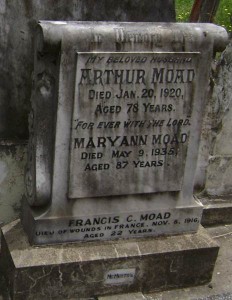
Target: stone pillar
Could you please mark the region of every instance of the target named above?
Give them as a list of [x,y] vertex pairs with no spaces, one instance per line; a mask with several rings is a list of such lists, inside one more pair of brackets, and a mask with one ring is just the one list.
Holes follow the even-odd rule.
[[209,158],[206,176],[205,188],[202,193],[202,201],[206,208],[203,218],[203,224],[224,223],[230,223],[232,220],[232,204],[231,200],[232,190],[232,183],[231,179],[232,175],[232,133],[231,129],[232,125],[232,84],[231,80],[232,72],[232,45],[231,42],[223,53],[214,71],[214,89],[211,101],[211,112],[210,116],[211,124],[210,141]]

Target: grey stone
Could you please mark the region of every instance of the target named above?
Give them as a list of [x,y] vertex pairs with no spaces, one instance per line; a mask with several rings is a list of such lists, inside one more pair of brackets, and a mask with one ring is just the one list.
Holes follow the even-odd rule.
[[19,217],[21,209],[21,201],[24,196],[25,198],[24,172],[26,166],[27,156],[27,143],[24,141],[15,141],[1,140],[0,143],[0,206],[1,204],[0,213],[0,223],[7,223]]
[[154,293],[146,294],[147,300],[183,300],[204,299],[208,297],[217,295],[222,297],[228,295],[232,294],[232,254],[231,250],[232,240],[232,225],[230,224],[222,226],[216,226],[207,228],[207,231],[211,238],[215,240],[220,244],[220,248],[213,275],[211,283],[198,286],[179,289],[171,289],[167,291],[158,292]]
[[[30,117],[30,133],[28,163],[26,180],[27,186],[27,198],[31,208],[25,206],[23,222],[31,243],[39,244],[61,242],[101,240],[181,233],[197,231],[200,222],[202,207],[193,197],[194,174],[196,167],[201,125],[207,97],[207,86],[213,52],[222,50],[227,42],[227,34],[224,29],[211,24],[172,24],[158,23],[66,22],[41,22],[36,36],[35,55],[34,85],[32,96],[32,111]],[[125,128],[124,124],[139,121],[142,125],[138,127]],[[150,128],[150,121],[157,121],[154,128]],[[134,77],[128,77],[133,69]],[[126,91],[120,97],[121,90]]]
[[31,78],[33,67],[33,52],[32,37],[36,24],[38,20],[66,20],[85,21],[90,20],[109,21],[147,21],[168,22],[175,21],[174,0],[146,0],[142,1],[136,0],[120,0],[116,1],[108,0],[58,0],[54,2],[53,0],[15,0],[9,1],[5,0],[1,0],[0,5],[0,25],[1,29],[0,42],[0,65],[1,69],[0,86],[0,136],[6,138],[26,138],[28,134],[27,116],[30,108]]
[[200,223],[202,212],[202,205],[194,200],[187,207],[184,205],[176,205],[178,198],[174,196],[167,197],[161,193],[157,193],[157,197],[149,195],[142,197],[138,195],[118,197],[95,198],[86,200],[86,198],[68,202],[69,210],[73,211],[73,215],[68,214],[65,216],[54,215],[52,218],[48,215],[43,215],[44,208],[31,209],[25,201],[22,211],[24,228],[28,235],[31,244],[45,244],[80,241],[88,241],[111,240],[126,238],[141,238],[147,236],[153,236],[173,234],[179,234],[185,232],[195,232]]
[[211,226],[221,224],[232,224],[232,201],[230,197],[223,197],[225,198],[220,197],[220,198],[205,197],[200,199],[201,203],[205,206],[204,207],[201,223],[204,226]]
[[110,296],[98,297],[98,300],[146,300],[147,298],[141,293],[129,293],[131,294],[126,294]]
[[[196,192],[203,191],[205,188],[205,193],[213,197],[230,195],[230,184],[221,189],[221,178],[225,175],[216,168],[213,167],[212,160],[221,157],[223,163],[224,158],[226,159],[231,156],[231,102],[231,90],[232,86],[231,84],[232,46],[231,41],[223,53],[214,60],[212,66],[211,82],[210,86],[209,101],[207,105],[205,116],[202,127],[202,133],[198,159],[198,164],[195,179],[195,188]],[[207,189],[208,181],[211,182],[211,176],[215,176],[215,182],[218,176],[218,184],[217,181],[214,190]],[[230,168],[228,161],[227,174]],[[222,190],[224,194],[220,194]],[[210,165],[209,162],[209,157],[210,159]]]
[[232,156],[228,155],[227,156],[221,155],[214,155],[209,158],[209,164],[207,170],[207,179],[205,185],[205,192],[209,195],[214,197],[218,197],[229,196],[232,194],[232,187],[231,183],[232,169]]
[[209,296],[204,298],[192,299],[195,300],[232,300],[232,294],[230,293],[222,293],[224,294]]
[[[19,221],[16,221],[3,227],[2,232],[2,243],[1,266],[10,287],[11,296],[13,300],[26,299],[32,299],[39,300],[43,298],[67,299],[71,298],[78,299],[97,296],[142,292],[146,293],[158,290],[202,284],[210,281],[218,251],[218,244],[211,239],[202,227],[196,234],[190,234],[139,240],[121,241],[114,242],[110,241],[101,243],[60,245],[41,247],[33,247],[29,245],[27,237]],[[106,284],[105,276],[110,270],[119,270],[136,269],[133,282],[117,285]]]
[[205,187],[204,191],[208,196],[215,197],[227,197],[231,195],[232,191],[231,178],[232,174],[231,129],[231,114],[232,96],[231,92],[232,54],[232,47],[230,43],[222,55],[215,73],[214,80],[214,90],[211,103],[212,111],[211,117],[212,121],[212,144],[210,153],[209,164],[207,168]]
[[[140,51],[140,53],[125,52],[107,53],[80,53],[77,60],[75,84],[75,93],[71,139],[69,184],[68,191],[68,198],[81,198],[98,196],[137,194],[174,191],[178,191],[182,189],[183,178],[191,126],[191,110],[193,82],[198,71],[199,53],[149,53]],[[180,61],[176,64],[167,66],[167,61]],[[123,34],[123,30],[119,29],[117,35]],[[182,128],[181,133],[177,134],[177,128]],[[179,72],[187,67],[184,74]],[[100,77],[94,81],[95,75]],[[159,36],[160,44],[163,37]],[[153,39],[157,38],[153,33]],[[118,184],[112,184],[114,180]]]

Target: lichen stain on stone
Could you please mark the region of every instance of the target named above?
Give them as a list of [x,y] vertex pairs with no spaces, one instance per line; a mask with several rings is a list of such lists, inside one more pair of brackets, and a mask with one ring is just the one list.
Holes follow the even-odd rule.
[[7,156],[11,156],[13,157],[15,156],[17,151],[16,146],[12,146],[8,147],[9,146],[4,146],[0,145],[0,149],[1,155],[2,157],[3,154]]
[[24,1],[25,12],[27,17],[31,17],[32,15],[33,9],[32,5],[32,1],[30,0],[24,0],[23,3]]
[[21,209],[24,196],[21,196],[21,200],[18,202],[13,203],[12,206],[13,211],[18,215],[21,213]]
[[0,3],[0,13],[3,14],[5,13],[6,9],[6,0],[1,0]]
[[46,72],[45,72],[38,74],[38,87],[41,94],[44,98],[48,98],[52,95],[52,91],[54,86],[54,79],[51,75]]
[[0,161],[0,184],[2,184],[2,183],[5,179],[6,178],[8,173],[8,169],[7,165],[4,161]]
[[15,144],[11,141],[1,141],[0,146],[0,220],[6,223],[19,216],[20,200],[23,194],[25,193],[24,188],[23,180],[24,176],[24,172],[26,161],[26,143],[22,144]]
[[[27,143],[27,141],[20,141],[20,145],[15,143],[14,141],[0,141],[0,159],[4,156],[10,156],[18,161],[22,161],[25,154],[26,149],[23,151],[18,151],[19,149],[19,147],[25,147],[25,146]],[[17,153],[21,153],[20,155]]]

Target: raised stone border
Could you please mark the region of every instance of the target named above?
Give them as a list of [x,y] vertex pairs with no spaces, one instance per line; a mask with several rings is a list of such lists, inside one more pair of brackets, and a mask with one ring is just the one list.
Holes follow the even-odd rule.
[[[219,248],[218,244],[211,239],[203,228],[194,234],[145,239],[139,240],[93,243],[60,245],[41,247],[31,247],[18,219],[2,228],[2,251],[1,262],[11,293],[12,300],[28,299],[38,300],[52,295],[56,300],[74,297],[80,298],[107,295],[120,293],[147,292],[204,284],[211,280],[214,264],[216,260]],[[113,272],[119,275],[121,271],[128,275],[123,284],[117,276],[112,277]],[[109,282],[107,278],[114,279]],[[120,281],[120,285],[116,282]]]

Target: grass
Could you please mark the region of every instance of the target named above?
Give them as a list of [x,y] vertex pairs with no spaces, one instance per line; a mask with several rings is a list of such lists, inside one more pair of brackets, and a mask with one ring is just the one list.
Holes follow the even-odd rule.
[[[221,0],[219,6],[217,13],[215,17],[214,23],[221,26],[226,27],[227,31],[232,32],[232,0]],[[177,21],[180,22],[187,22],[189,19],[190,14],[192,6],[194,2],[194,0],[176,0],[176,13]]]
[[230,32],[232,32],[232,0],[221,0],[220,5],[219,3],[219,8],[215,19],[215,23],[224,27]]
[[177,22],[187,22],[189,19],[190,14],[192,6],[193,6],[194,0],[176,0],[176,16]]

